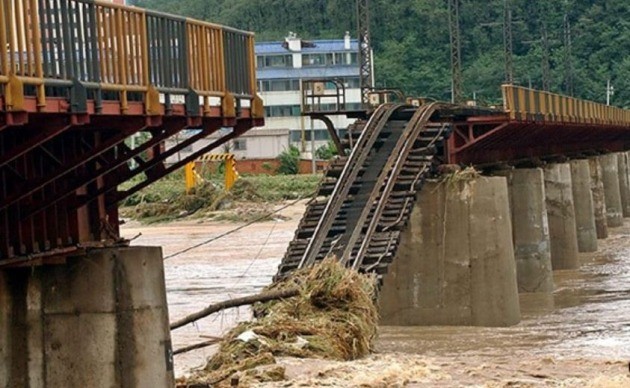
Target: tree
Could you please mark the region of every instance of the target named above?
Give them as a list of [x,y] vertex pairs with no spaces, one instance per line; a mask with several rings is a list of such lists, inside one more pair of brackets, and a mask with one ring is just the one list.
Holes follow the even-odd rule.
[[[566,58],[564,19],[566,14],[571,26],[572,48],[572,62],[575,96],[603,102],[606,82],[609,78],[616,89],[614,103],[629,106],[627,55],[630,50],[630,2],[626,0],[512,0],[515,78],[517,83],[542,88],[541,51],[541,25],[544,21],[548,33],[551,85],[551,92],[561,92]],[[375,56],[376,85],[380,87],[397,88],[410,95],[448,99],[450,87],[450,62],[446,0],[417,0],[401,1],[371,0],[371,33]],[[136,5],[255,31],[259,40],[282,40],[290,30],[307,39],[341,38],[347,30],[356,35],[354,0],[135,0]],[[503,0],[462,0],[461,12],[462,52],[465,98],[470,99],[474,91],[489,101],[500,97],[500,85],[503,80],[503,42],[502,29]]]

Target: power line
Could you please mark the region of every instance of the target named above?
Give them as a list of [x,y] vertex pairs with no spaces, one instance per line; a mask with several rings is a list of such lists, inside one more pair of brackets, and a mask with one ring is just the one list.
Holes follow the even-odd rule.
[[200,247],[211,243],[241,230],[256,223],[264,220],[275,214],[276,214],[285,209],[296,204],[300,201],[307,197],[313,196],[317,193],[313,192],[305,196],[302,196],[295,200],[269,213],[259,217],[240,226],[209,239],[172,254],[164,257],[164,260],[167,260]]

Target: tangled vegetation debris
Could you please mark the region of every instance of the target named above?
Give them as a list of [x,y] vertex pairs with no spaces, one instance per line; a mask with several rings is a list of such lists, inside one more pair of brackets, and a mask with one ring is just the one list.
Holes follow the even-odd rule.
[[271,286],[266,290],[277,290],[295,288],[300,290],[298,296],[254,305],[255,321],[241,323],[226,335],[218,351],[208,362],[204,369],[185,379],[179,380],[179,387],[196,386],[200,384],[219,385],[232,377],[235,373],[240,373],[241,384],[284,379],[284,370],[276,365],[275,356],[319,358],[338,360],[353,360],[370,354],[377,330],[378,315],[374,300],[375,284],[374,277],[361,274],[341,266],[335,258],[329,258],[314,267],[298,271],[286,279]]
[[[223,221],[249,222],[271,212],[274,203],[306,197],[314,191],[321,179],[321,175],[277,176],[250,176],[239,178],[230,192],[225,192],[222,183],[222,175],[209,175],[205,182],[197,186],[188,194],[184,193],[184,178],[179,172],[174,174],[153,184],[128,198],[122,204],[121,213],[122,217],[138,220],[146,223],[165,222],[194,215],[197,217]],[[124,189],[138,182],[132,181],[125,184]]]

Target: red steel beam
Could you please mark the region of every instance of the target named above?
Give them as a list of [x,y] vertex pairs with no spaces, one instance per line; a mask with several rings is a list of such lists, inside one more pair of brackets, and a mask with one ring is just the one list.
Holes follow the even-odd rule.
[[40,131],[38,131],[36,135],[28,138],[28,140],[17,147],[12,148],[0,157],[0,168],[16,159],[66,131],[73,126],[65,123],[52,123],[47,125],[47,129]]
[[[94,159],[103,153],[114,147],[119,143],[123,141],[128,137],[138,132],[147,128],[147,124],[145,118],[141,117],[138,121],[138,125],[134,126],[128,122],[128,127],[124,130],[120,130],[113,136],[102,143],[88,154],[84,155],[80,155],[54,172],[46,175],[34,181],[24,182],[29,184],[19,185],[5,200],[0,203],[0,210],[6,209],[9,206],[25,198],[49,184],[59,179],[77,168]],[[126,119],[131,121],[131,118]]]
[[235,138],[243,134],[252,127],[247,119],[247,122],[241,122],[234,128],[233,132],[217,140],[197,151],[180,161],[166,168],[161,176],[159,176],[148,178],[144,181],[123,192],[119,192],[116,196],[114,202],[109,204],[110,206],[115,205],[122,200],[132,195],[138,191],[148,186],[164,176],[184,166],[188,163],[193,161],[210,151]]
[[[130,160],[172,136],[187,128],[190,124],[190,120],[187,120],[183,117],[172,118],[170,123],[164,125],[163,131],[158,135],[153,137],[144,143],[132,150],[126,147],[123,142],[118,145],[126,148],[128,152],[124,152],[112,161],[100,160],[102,167],[95,170],[88,171],[84,174],[72,180],[69,186],[65,187],[62,191],[56,192],[52,198],[30,205],[28,211],[23,215],[23,219],[31,216],[55,204],[73,193],[80,188],[91,183],[124,165]],[[117,184],[124,182],[120,179]]]

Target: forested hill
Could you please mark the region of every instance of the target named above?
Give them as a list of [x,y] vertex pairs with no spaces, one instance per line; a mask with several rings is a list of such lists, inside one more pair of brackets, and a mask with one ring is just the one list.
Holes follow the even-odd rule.
[[[603,102],[606,95],[606,83],[609,77],[616,90],[611,102],[616,105],[630,107],[630,0],[511,0],[513,9],[514,61],[516,83],[542,88],[543,45],[541,32],[546,25],[550,51],[551,91],[564,92],[565,65],[569,62],[572,67],[574,95]],[[371,29],[374,48],[377,86],[402,89],[409,94],[448,99],[450,86],[450,63],[447,0],[371,0]],[[255,31],[258,41],[283,39],[290,30],[306,39],[341,38],[347,29],[356,35],[355,0],[134,0],[136,5]],[[465,95],[470,99],[474,91],[481,100],[493,101],[500,96],[500,85],[504,78],[503,36],[502,32],[503,0],[461,0],[461,24]],[[564,20],[566,14],[570,23],[572,44],[571,61],[566,61]]]

